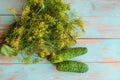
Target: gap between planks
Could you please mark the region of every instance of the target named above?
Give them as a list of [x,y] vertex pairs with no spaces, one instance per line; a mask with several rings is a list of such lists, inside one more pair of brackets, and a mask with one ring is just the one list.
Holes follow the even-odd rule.
[[[95,17],[93,18],[101,17],[105,17],[103,18],[108,17],[109,17],[113,18],[111,17],[116,18],[120,17],[120,16],[79,16],[82,17]],[[12,14],[0,14],[0,18],[2,16],[7,16],[5,17],[10,16],[15,16]],[[21,14],[16,14],[16,16],[21,16]]]
[[[106,64],[115,63],[119,63],[120,65],[120,61],[118,62],[84,62],[82,63],[87,63],[90,64],[88,63],[94,64],[92,63],[99,64]],[[26,64],[24,63],[0,63],[0,65],[9,64]],[[44,63],[40,62],[42,63],[36,63],[39,64],[53,64],[51,63]],[[27,64],[25,65],[29,65],[31,64]]]

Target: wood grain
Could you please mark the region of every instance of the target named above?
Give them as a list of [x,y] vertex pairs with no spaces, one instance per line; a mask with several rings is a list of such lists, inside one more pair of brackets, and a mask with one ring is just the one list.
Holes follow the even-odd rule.
[[85,63],[89,65],[89,70],[88,72],[83,74],[79,73],[73,73],[59,72],[56,70],[54,65],[50,64],[36,64],[31,65],[17,64],[0,64],[0,79],[3,80],[120,80],[120,75],[119,77],[120,71],[120,63],[105,63],[107,64],[101,63]]
[[[79,16],[106,16],[104,17],[109,16],[120,16],[120,8],[119,10],[120,5],[120,1],[118,0],[63,0],[71,4],[72,7],[71,8],[73,11],[77,12]],[[9,7],[14,7],[19,15],[21,12],[22,5],[24,4],[24,0],[0,0],[0,2],[3,2],[1,3],[0,4],[0,15],[6,15],[4,14],[8,15],[12,14],[6,9]]]
[[0,15],[5,16],[5,15],[9,15],[13,14],[9,11],[8,10],[9,7],[15,8],[15,9],[18,15],[19,14],[20,14],[22,9],[23,3],[24,5],[24,0],[0,0]]
[[[82,38],[120,38],[120,17],[83,17],[83,19],[85,27],[86,32],[81,34],[82,36],[79,37]],[[14,16],[0,16],[0,30],[6,30],[9,25],[13,22],[15,21]],[[78,29],[79,32],[82,32],[80,31],[82,30]]]

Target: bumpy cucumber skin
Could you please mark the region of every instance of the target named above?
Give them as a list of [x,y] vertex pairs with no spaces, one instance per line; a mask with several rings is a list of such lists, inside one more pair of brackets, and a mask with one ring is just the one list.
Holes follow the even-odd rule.
[[61,62],[56,64],[56,68],[58,71],[69,72],[83,73],[87,72],[88,70],[89,69],[87,64],[81,62],[73,61],[63,61],[65,62]]
[[51,63],[56,63],[65,61],[70,59],[84,54],[88,52],[86,51],[88,51],[86,47],[80,47],[76,48],[72,48],[60,51],[55,54],[57,55],[51,56],[49,57],[49,61],[53,62]]

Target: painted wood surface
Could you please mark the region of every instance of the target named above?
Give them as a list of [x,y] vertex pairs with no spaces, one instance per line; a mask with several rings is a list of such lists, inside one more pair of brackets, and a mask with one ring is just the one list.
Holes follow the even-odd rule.
[[[83,17],[84,22],[86,31],[83,35],[82,33],[82,36],[79,38],[120,38],[120,17]],[[15,21],[13,16],[0,16],[0,30],[6,30],[9,25],[13,22]]]
[[[77,12],[77,16],[79,16],[83,17],[84,23],[85,23],[86,33],[82,34],[82,36],[77,40],[77,44],[74,47],[83,46],[88,48],[88,54],[74,58],[73,60],[82,61],[88,64],[89,66],[89,70],[88,72],[84,74],[74,73],[69,73],[59,72],[55,70],[55,66],[51,64],[46,60],[41,63],[37,64],[32,64],[26,65],[20,62],[14,57],[10,58],[3,56],[0,55],[0,80],[49,80],[120,80],[120,75],[119,77],[120,71],[120,48],[119,50],[120,44],[120,0],[64,0],[67,2],[71,4],[72,6],[72,10],[76,12]],[[9,25],[13,22],[14,22],[14,19],[11,13],[12,12],[7,11],[8,7],[13,7],[17,10],[17,15],[20,15],[22,8],[22,6],[25,0],[0,0],[0,31],[5,31]]]
[[0,69],[0,80],[120,80],[120,75],[119,77],[120,71],[120,63],[104,63],[106,64],[102,63],[86,63],[88,64],[90,69],[89,70],[88,72],[83,74],[75,73],[60,72],[56,71],[55,66],[51,64],[38,64],[32,65],[16,64],[1,64]]
[[[71,4],[72,5],[72,9],[76,11],[78,14],[78,15],[83,16],[106,16],[104,17],[109,16],[120,16],[120,8],[119,10],[120,4],[120,0],[63,0]],[[11,1],[7,0],[0,0],[1,3],[0,4],[1,5],[0,8],[0,14],[2,15],[9,14],[11,13],[7,10],[8,8],[9,7],[14,7],[17,11],[18,14],[20,14],[23,3],[24,0],[9,0]]]

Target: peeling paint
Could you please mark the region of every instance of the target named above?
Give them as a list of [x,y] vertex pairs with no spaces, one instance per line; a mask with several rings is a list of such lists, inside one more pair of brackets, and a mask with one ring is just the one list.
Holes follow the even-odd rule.
[[15,64],[7,63],[0,63],[1,66],[13,66]]
[[82,60],[75,60],[79,62],[85,62]]
[[56,77],[52,80],[60,80],[60,78],[58,77]]
[[103,47],[103,48],[101,49],[105,51],[109,49],[107,47]]
[[98,73],[91,74],[91,77],[95,79],[93,80],[98,80],[99,78],[100,73],[99,75],[99,73]]
[[107,57],[105,58],[103,58],[102,62],[111,62],[116,61],[120,61],[120,58]]
[[6,62],[10,62],[17,58],[18,57],[11,57],[1,56],[0,54],[0,61]]
[[4,70],[0,68],[0,72],[3,72]]
[[86,40],[88,39],[84,40],[77,40],[77,44],[96,44],[101,42],[102,40],[97,39],[91,40]]
[[0,24],[0,26],[3,26],[6,30],[10,24]]
[[109,63],[113,66],[115,66],[120,67],[120,63]]
[[13,75],[10,75],[8,80],[16,80],[17,76],[16,74],[11,74]]

